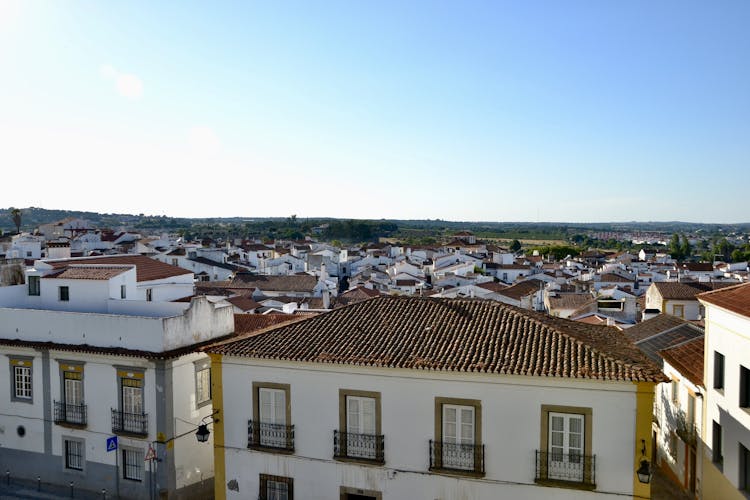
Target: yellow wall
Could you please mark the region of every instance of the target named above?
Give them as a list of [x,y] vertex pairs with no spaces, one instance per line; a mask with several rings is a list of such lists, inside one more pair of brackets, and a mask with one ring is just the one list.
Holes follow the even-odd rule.
[[[651,499],[651,494],[650,483],[644,484],[639,481],[636,472],[644,455],[642,451],[643,444],[641,440],[645,440],[646,449],[645,454],[646,459],[650,462],[652,454],[652,419],[654,392],[656,383],[651,382],[637,382],[636,405],[635,445],[633,467],[632,471],[633,477],[633,492],[634,498],[640,498]],[[651,464],[652,471],[656,464]]]
[[217,412],[213,427],[214,439],[214,465],[215,477],[214,482],[215,500],[226,500],[226,474],[225,465],[224,432],[223,396],[222,381],[222,356],[218,354],[209,354],[211,361],[211,389],[213,409]]

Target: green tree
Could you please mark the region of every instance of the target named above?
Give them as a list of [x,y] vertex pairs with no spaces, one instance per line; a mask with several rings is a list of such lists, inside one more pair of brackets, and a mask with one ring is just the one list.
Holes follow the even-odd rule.
[[10,214],[14,224],[16,227],[16,233],[20,233],[20,229],[22,220],[22,212],[21,210],[17,208],[11,207],[10,210]]
[[682,258],[685,259],[691,257],[692,253],[692,248],[686,236],[683,233],[682,238],[682,242],[680,246],[680,250],[682,255]]
[[668,246],[668,251],[672,258],[678,260],[682,260],[682,251],[680,242],[680,238],[678,234],[674,233],[672,237]]
[[519,240],[515,239],[513,239],[509,247],[512,252],[516,252],[520,250],[521,248],[521,244]]

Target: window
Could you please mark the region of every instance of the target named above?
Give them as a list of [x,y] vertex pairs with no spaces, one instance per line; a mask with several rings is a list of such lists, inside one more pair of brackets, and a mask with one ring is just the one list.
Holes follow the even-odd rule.
[[59,288],[58,286],[59,294],[59,300],[62,301],[69,301],[69,287],[67,286],[60,286]]
[[140,370],[128,369],[118,369],[117,373],[119,388],[119,410],[113,410],[113,432],[122,432],[140,435],[147,435],[148,421],[147,415],[144,411],[144,392],[143,388],[144,376],[144,372]]
[[293,500],[293,479],[288,477],[276,476],[260,474],[260,485],[259,500]]
[[61,384],[61,402],[55,401],[55,422],[59,423],[80,424],[78,425],[86,424],[86,409],[84,402],[83,365],[78,363],[61,362],[60,366]]
[[129,448],[122,448],[123,478],[125,479],[137,481],[142,481],[144,458],[144,454],[141,449]]
[[178,259],[176,258],[172,258],[171,260],[171,264],[174,266],[178,266]]
[[290,388],[289,384],[266,383],[257,383],[253,384],[253,418],[249,426],[249,446],[277,449],[289,451],[293,450],[293,441],[294,431],[291,422]]
[[750,370],[740,364],[739,398],[739,407],[746,408],[750,407]]
[[27,357],[22,358],[10,358],[11,376],[11,399],[14,401],[31,403],[33,394],[32,392],[33,358]]
[[481,444],[481,401],[465,399],[436,397],[435,402],[435,439],[431,453],[431,468],[457,470],[478,473],[484,473],[483,448]]
[[741,444],[739,444],[739,489],[746,493],[750,493],[750,451]]
[[542,405],[541,423],[540,448],[537,458],[537,479],[542,481],[569,482],[590,485],[594,485],[594,466],[592,452],[592,409],[584,407],[573,407],[553,405]]
[[671,392],[672,402],[676,404],[679,404],[679,381],[673,379],[671,382]]
[[685,317],[684,316],[684,305],[679,305],[676,304],[672,305],[672,315],[681,318]]
[[672,458],[675,459],[677,458],[678,448],[678,436],[673,430],[669,435],[669,443],[668,441],[669,449],[669,453]]
[[724,355],[714,350],[714,358],[713,381],[713,385],[714,389],[721,390],[725,389],[724,388],[725,359]]
[[195,363],[195,384],[196,404],[196,408],[199,408],[211,402],[210,371],[210,361],[206,359]]
[[120,293],[121,299],[126,299],[127,294],[126,291],[126,285],[121,285],[120,288]]
[[723,461],[723,434],[722,426],[717,422],[713,420],[712,427],[712,460],[717,466],[721,468]]
[[82,471],[84,463],[84,446],[82,440],[64,439],[64,460],[65,468],[75,470]]
[[28,296],[40,296],[40,276],[28,276]]
[[146,301],[152,301],[152,290],[151,288],[147,288],[146,291]]
[[691,427],[695,425],[695,419],[696,399],[694,395],[690,394],[689,393],[688,398],[687,410],[686,421],[687,425]]
[[381,416],[380,393],[375,392],[340,389],[339,394],[339,429],[335,436],[335,457],[340,458],[353,458],[383,462],[384,458],[383,436],[381,430]]

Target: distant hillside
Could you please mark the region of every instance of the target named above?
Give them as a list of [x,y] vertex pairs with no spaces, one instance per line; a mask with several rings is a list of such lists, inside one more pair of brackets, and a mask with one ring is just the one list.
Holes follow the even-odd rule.
[[[470,230],[481,238],[504,238],[564,240],[577,233],[588,231],[613,231],[617,232],[650,231],[668,233],[692,233],[697,231],[706,234],[750,233],[750,223],[740,224],[705,224],[673,221],[661,222],[574,223],[558,222],[492,222],[432,220],[391,220],[357,221],[324,217],[307,218],[287,217],[178,218],[163,216],[150,216],[142,214],[113,214],[32,207],[22,208],[22,230],[30,231],[41,224],[57,221],[69,217],[79,217],[90,221],[95,227],[115,229],[125,228],[149,232],[166,231],[183,231],[191,235],[223,236],[230,235],[299,238],[316,225],[329,224],[331,235],[321,234],[335,239],[351,233],[355,239],[367,240],[377,236],[391,236],[404,239],[437,236],[448,236],[459,230]],[[16,231],[8,208],[0,208],[0,230],[7,232]],[[370,227],[363,227],[364,222]]]

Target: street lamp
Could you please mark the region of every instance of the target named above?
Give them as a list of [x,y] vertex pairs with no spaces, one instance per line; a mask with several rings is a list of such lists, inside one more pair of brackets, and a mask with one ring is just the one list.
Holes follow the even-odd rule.
[[195,434],[196,437],[198,441],[202,443],[207,441],[209,437],[210,433],[210,432],[207,427],[207,424],[200,424]]
[[219,420],[214,416],[220,411],[217,409],[207,416],[202,419],[195,434],[197,440],[202,443],[206,442],[210,436],[210,432],[207,426],[206,419],[210,418],[212,422],[218,422]]
[[650,463],[646,457],[646,450],[645,439],[642,439],[642,455],[639,468],[636,471],[636,473],[640,482],[646,484],[650,482],[653,472],[651,469]]

